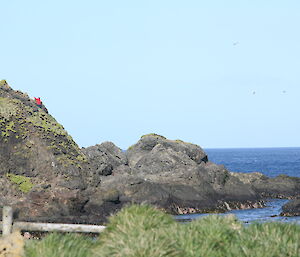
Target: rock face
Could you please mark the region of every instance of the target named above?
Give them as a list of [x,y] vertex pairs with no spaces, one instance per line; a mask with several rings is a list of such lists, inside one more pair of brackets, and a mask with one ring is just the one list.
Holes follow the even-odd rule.
[[128,165],[128,163],[127,159],[125,155],[120,148],[116,147],[112,142],[104,142],[104,143],[86,148],[85,147],[82,151],[87,157],[89,161],[91,171],[93,172],[93,176],[97,175],[104,176],[112,175],[112,170],[116,171],[116,168],[122,165]]
[[282,211],[280,215],[283,216],[300,216],[300,198],[298,199],[296,199],[289,202],[282,207]]
[[105,142],[91,147],[80,149],[60,124],[49,114],[44,106],[40,108],[24,93],[12,90],[5,81],[0,81],[0,206],[7,205],[13,205],[16,217],[21,220],[26,221],[76,222],[87,223],[102,223],[109,215],[130,203],[150,203],[173,214],[222,211],[239,208],[262,207],[264,197],[296,197],[299,193],[299,179],[281,176],[273,179],[267,178],[260,174],[238,174],[229,172],[224,166],[211,163],[202,148],[196,145],[177,140],[170,140],[155,134],[145,135],[134,145],[125,152],[110,142]]
[[186,143],[182,141],[178,140],[168,140],[164,137],[159,135],[154,134],[150,134],[142,137],[137,144],[130,147],[126,153],[127,157],[128,157],[130,166],[136,171],[140,173],[142,172],[149,173],[158,173],[167,171],[171,171],[175,172],[183,166],[194,166],[199,164],[202,162],[207,162],[207,156],[205,152],[199,146],[192,144]]
[[94,191],[90,201],[85,206],[86,211],[95,215],[101,210],[103,210],[103,204],[113,204],[140,203],[144,202],[155,205],[172,213],[186,213],[216,211],[223,211],[232,208],[245,208],[253,207],[254,204],[261,205],[258,195],[248,186],[232,175],[222,166],[209,162],[206,154],[199,146],[177,140],[169,140],[159,135],[151,134],[142,137],[136,144],[131,147],[124,153],[110,143],[104,143],[84,150],[88,157],[88,161],[94,165],[100,165],[102,171],[103,163],[110,165],[112,175],[102,174],[101,182],[98,188]]
[[44,107],[40,108],[35,103],[28,95],[18,91],[14,91],[3,79],[0,83],[0,185],[2,185],[0,195],[0,205],[9,204],[13,204],[16,210],[23,208],[20,213],[20,217],[25,218],[25,213],[32,216],[47,215],[56,215],[54,205],[60,206],[64,206],[68,213],[72,212],[74,203],[74,199],[78,193],[87,187],[85,171],[87,163],[87,158],[81,151],[77,145],[60,124],[50,115],[46,112]]
[[280,175],[274,178],[269,178],[258,172],[252,173],[235,173],[231,172],[231,176],[232,175],[238,178],[246,184],[250,186],[259,195],[264,198],[284,198],[289,199],[296,198],[300,198],[300,178],[296,177],[291,177],[284,175]]

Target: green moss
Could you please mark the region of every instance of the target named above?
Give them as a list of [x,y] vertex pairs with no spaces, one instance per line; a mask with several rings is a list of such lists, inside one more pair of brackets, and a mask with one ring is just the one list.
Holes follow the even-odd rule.
[[87,159],[85,155],[81,154],[82,155],[78,155],[76,158],[78,161],[83,162],[87,162]]
[[33,115],[27,117],[27,121],[31,123],[36,127],[40,129],[43,136],[45,140],[50,141],[50,144],[48,148],[53,150],[58,155],[58,159],[61,164],[65,166],[74,165],[78,167],[81,167],[80,163],[87,162],[86,157],[81,153],[79,148],[70,135],[66,131],[63,126],[56,121],[51,115],[47,114],[41,110],[37,112],[33,113]]
[[31,182],[30,178],[24,176],[12,174],[13,173],[7,173],[6,175],[9,180],[13,183],[17,184],[18,186],[18,188],[21,192],[26,193],[30,192],[33,186],[34,186]]
[[0,80],[0,86],[3,86],[7,84],[6,80],[2,79],[4,80]]
[[[187,144],[191,144],[193,143],[186,142],[182,140],[178,139],[174,140],[167,139],[167,138],[161,135],[153,133],[148,133],[150,134],[147,134],[140,137],[143,138],[150,136],[157,137],[171,142],[182,143]],[[131,147],[127,148],[130,149],[130,148]]]
[[11,134],[12,133],[16,133],[16,130],[14,128],[14,123],[15,122],[11,121],[7,123],[6,124],[6,125],[4,129],[2,129],[1,136],[5,137],[9,137]]
[[20,100],[0,97],[0,125],[1,131],[0,136],[2,136],[4,141],[8,141],[9,137],[14,134],[16,138],[20,138],[24,139],[31,135],[38,137],[44,141],[49,150],[51,150],[55,155],[60,163],[64,166],[74,165],[80,168],[82,163],[87,162],[86,157],[81,152],[78,146],[66,131],[63,126],[56,121],[53,117],[45,112],[41,109],[35,110],[30,106],[26,105]]
[[154,133],[150,133],[142,136],[140,137],[143,138],[149,136],[153,136],[158,137],[163,139],[167,139],[165,137]]
[[26,120],[29,122],[30,122],[37,127],[43,128],[46,131],[51,132],[55,135],[60,135],[69,136],[65,130],[64,130],[63,126],[58,123],[53,117],[49,115],[44,112],[39,110],[39,111],[32,114],[33,115],[28,116]]
[[134,145],[130,145],[132,146],[129,146],[127,150],[129,150],[133,149]]
[[13,116],[17,114],[16,113],[17,110],[15,105],[11,99],[0,97],[0,113],[1,119],[8,119]]
[[191,145],[195,145],[195,144],[188,142],[182,141],[184,140],[177,139],[175,140],[169,140],[177,143],[187,144]]

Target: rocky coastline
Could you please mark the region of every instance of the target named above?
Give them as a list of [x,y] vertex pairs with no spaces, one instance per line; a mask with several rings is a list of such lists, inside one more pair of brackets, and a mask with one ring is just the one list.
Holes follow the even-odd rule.
[[300,216],[300,197],[299,199],[295,199],[285,204],[282,208],[282,212],[281,212],[280,216],[290,217],[295,216]]
[[91,223],[97,224],[106,222],[107,217],[119,210],[125,205],[147,203],[172,214],[202,213],[209,212],[222,212],[233,209],[260,208],[264,206],[264,200],[268,198],[280,198],[295,199],[300,197],[300,178],[294,178],[286,176],[279,176],[275,178],[269,178],[260,173],[236,173],[228,171],[224,166],[215,164],[209,161],[209,157],[200,146],[178,140],[170,140],[162,136],[154,134],[145,135],[135,144],[124,152],[111,142],[106,142],[89,147],[80,149],[69,134],[65,130],[48,112],[45,107],[39,108],[28,95],[12,89],[3,79],[0,84],[0,206],[9,205],[14,206],[16,219],[24,221],[70,222]]

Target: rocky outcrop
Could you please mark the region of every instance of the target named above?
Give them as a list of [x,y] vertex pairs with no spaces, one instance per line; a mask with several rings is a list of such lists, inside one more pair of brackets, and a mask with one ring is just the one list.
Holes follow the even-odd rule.
[[156,173],[168,171],[172,171],[175,172],[185,166],[185,168],[188,167],[198,165],[203,162],[207,162],[207,156],[201,147],[196,145],[184,142],[180,140],[169,140],[162,136],[154,134],[150,134],[148,135],[142,136],[140,140],[136,144],[132,146],[127,150],[126,154],[128,158],[130,167],[135,171],[139,173],[143,172],[148,173]]
[[[178,140],[169,140],[159,135],[152,134],[144,136],[134,145],[129,148],[125,154],[115,147],[109,147],[116,150],[106,155],[103,152],[103,146],[99,145],[91,149],[93,154],[89,155],[95,160],[93,156],[97,155],[98,160],[101,159],[101,163],[110,163],[113,167],[109,176],[102,176],[100,185],[94,194],[94,198],[89,201],[85,207],[86,211],[95,214],[103,208],[103,204],[108,202],[117,204],[136,203],[140,203],[145,202],[162,208],[172,213],[204,212],[221,211],[238,208],[249,208],[255,206],[260,207],[262,203],[257,195],[251,188],[232,175],[222,166],[209,162],[206,153],[198,146]],[[113,198],[104,198],[105,192],[112,192],[113,189]],[[103,161],[103,156],[108,157],[108,155],[110,160]],[[114,162],[115,156],[118,156],[118,162]],[[94,153],[95,149],[102,149],[98,152]]]
[[5,81],[0,81],[0,188],[0,205],[12,205],[16,211],[16,218],[25,221],[39,221],[97,223],[104,222],[107,217],[127,204],[134,203],[149,203],[174,214],[202,212],[220,212],[232,209],[243,208],[262,207],[264,197],[296,197],[299,193],[299,179],[281,176],[273,179],[265,177],[261,174],[238,174],[229,172],[224,166],[211,163],[202,148],[196,145],[178,140],[170,140],[155,134],[145,135],[125,152],[110,142],[105,142],[91,147],[80,149],[60,124],[49,114],[44,106],[39,107],[24,93],[12,90]]
[[43,176],[44,179],[52,179],[60,175],[75,179],[81,177],[80,171],[86,162],[86,158],[77,145],[60,124],[50,115],[40,108],[25,94],[11,89],[6,82],[1,82],[0,89],[0,127],[1,131],[0,138],[0,142],[1,146],[0,151],[0,175],[10,173],[32,177],[39,177]]
[[[3,79],[0,83],[0,183],[1,187],[0,198],[0,205],[12,204],[23,219],[27,216],[36,217],[46,215],[54,215],[55,209],[61,209],[57,206],[64,206],[65,213],[77,213],[75,205],[81,202],[73,199],[78,199],[77,195],[86,188],[88,187],[87,166],[87,158],[71,137],[65,130],[51,115],[47,113],[45,107],[40,108],[35,103],[28,95],[21,92],[13,90]],[[49,211],[53,208],[53,212]]]
[[116,146],[111,142],[104,142],[104,143],[86,148],[83,148],[82,151],[87,157],[89,163],[89,167],[92,171],[94,176],[96,175],[105,176],[112,175],[113,171],[115,172],[119,166],[128,166],[128,161],[126,156],[122,150]]
[[299,199],[295,199],[287,203],[282,207],[282,211],[280,215],[283,216],[300,216],[300,197]]
[[261,173],[256,172],[252,173],[235,173],[231,172],[230,174],[236,177],[248,185],[257,193],[264,198],[278,198],[291,199],[300,197],[300,178],[296,177],[291,177],[284,175],[280,175],[274,178],[270,178],[265,176]]

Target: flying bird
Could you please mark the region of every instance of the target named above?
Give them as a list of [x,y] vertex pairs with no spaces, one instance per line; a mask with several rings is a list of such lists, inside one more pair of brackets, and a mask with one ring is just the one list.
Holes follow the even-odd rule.
[[239,44],[239,42],[237,41],[235,42],[233,42],[233,46],[235,46]]

